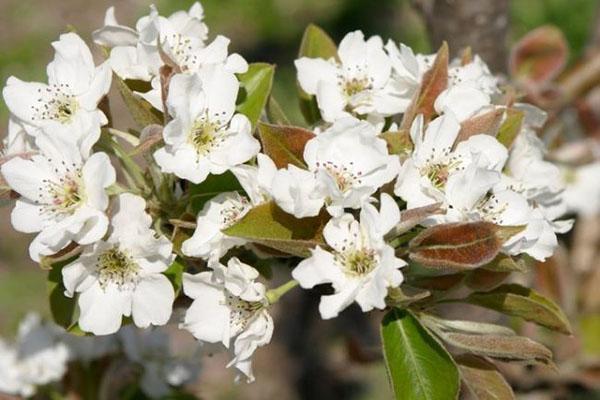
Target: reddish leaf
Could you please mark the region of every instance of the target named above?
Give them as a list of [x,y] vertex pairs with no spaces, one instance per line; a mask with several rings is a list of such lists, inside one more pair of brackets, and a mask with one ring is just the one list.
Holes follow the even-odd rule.
[[463,354],[453,358],[458,364],[462,380],[468,389],[476,400],[510,400],[515,398],[514,394],[511,388],[494,364],[481,357],[467,354]]
[[302,128],[290,126],[273,125],[259,122],[258,127],[259,136],[262,144],[263,152],[272,158],[278,168],[286,168],[288,164],[292,164],[302,168],[306,168],[303,156],[304,149],[306,142],[314,137],[314,133]]
[[490,262],[496,257],[505,241],[515,234],[521,231],[524,227],[513,227],[501,226],[488,222],[476,222],[441,224],[424,230],[409,243],[410,258],[426,266],[443,269],[466,270],[477,268]]
[[462,122],[460,131],[455,142],[455,146],[459,143],[466,140],[472,136],[479,134],[491,134],[495,132],[501,121],[504,110],[500,108],[496,108],[483,114],[475,116]]
[[542,26],[530,32],[525,36],[513,47],[510,57],[509,67],[512,75],[516,77],[533,83],[540,84],[548,82],[555,78],[562,70],[568,58],[568,46],[564,36],[560,30],[553,26]]
[[433,66],[424,75],[421,84],[420,90],[414,99],[411,105],[404,115],[401,125],[401,129],[409,129],[415,117],[419,114],[423,114],[428,121],[435,113],[434,103],[439,94],[446,89],[448,81],[448,63],[449,55],[448,46],[445,41],[438,51]]

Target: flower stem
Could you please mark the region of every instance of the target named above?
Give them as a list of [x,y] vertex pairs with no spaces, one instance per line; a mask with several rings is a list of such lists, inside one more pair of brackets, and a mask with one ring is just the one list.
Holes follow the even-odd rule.
[[293,279],[274,289],[269,290],[266,294],[269,304],[273,304],[277,302],[282,296],[292,289],[298,285],[298,281]]

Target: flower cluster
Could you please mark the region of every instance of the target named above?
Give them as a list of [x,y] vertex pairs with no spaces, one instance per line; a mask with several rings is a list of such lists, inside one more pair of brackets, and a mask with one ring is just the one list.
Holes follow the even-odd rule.
[[[165,364],[163,340],[123,325],[129,324],[144,329],[172,322],[174,305],[185,308],[178,325],[203,343],[220,343],[233,354],[230,363],[249,381],[255,380],[250,361],[255,350],[270,343],[275,327],[269,308],[296,283],[305,290],[322,284],[331,285],[331,293],[321,296],[320,317],[331,319],[355,302],[363,312],[389,307],[391,295],[406,281],[412,264],[478,267],[498,256],[515,257],[526,255],[541,261],[554,254],[558,234],[568,231],[572,224],[563,215],[578,208],[587,187],[565,178],[568,190],[560,179],[568,174],[546,158],[544,146],[535,133],[545,119],[544,111],[513,100],[478,56],[448,60],[447,47],[432,55],[414,54],[409,47],[376,36],[366,39],[361,31],[349,32],[332,54],[306,55],[295,61],[302,96],[319,116],[306,128],[283,126],[270,116],[268,124],[243,101],[250,99],[262,109],[270,93],[247,77],[255,71],[239,54],[228,54],[229,39],[219,35],[210,42],[201,4],[196,3],[189,9],[163,18],[154,7],[131,28],[117,23],[113,7],[107,11],[103,27],[92,35],[108,59],[97,67],[89,49],[75,33],[63,34],[55,44],[56,56],[48,66],[48,84],[23,82],[11,76],[2,92],[11,114],[1,169],[5,182],[18,195],[11,219],[15,230],[37,234],[30,246],[30,258],[59,272],[59,287],[78,310],[68,328],[103,336],[120,333],[130,360],[148,365],[141,385],[152,392],[165,393]],[[47,347],[51,361],[62,365],[28,381],[27,362],[3,346],[3,364],[18,363],[19,387],[0,387],[4,391],[29,394],[33,387],[60,378],[68,352],[59,344]],[[449,244],[419,246],[436,227],[458,227],[491,233],[477,249],[453,252]],[[270,290],[252,264],[258,258],[295,257],[291,282]],[[111,84],[111,74],[135,117],[143,131],[115,129],[104,98]],[[119,183],[109,155],[119,162]],[[123,140],[136,147],[125,151]],[[582,169],[577,176],[595,174]]]

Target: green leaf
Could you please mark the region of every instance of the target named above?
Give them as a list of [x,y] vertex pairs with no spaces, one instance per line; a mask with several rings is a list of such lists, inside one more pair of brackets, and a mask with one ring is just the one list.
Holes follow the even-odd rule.
[[459,376],[457,368],[447,351],[423,328],[418,320],[408,310],[392,309],[384,318],[381,328],[381,334],[385,361],[389,376],[396,399],[409,400],[447,400],[456,398],[459,390]]
[[407,129],[401,129],[397,131],[387,131],[380,134],[380,137],[386,141],[389,153],[398,155],[403,156],[407,156],[411,154],[414,146]]
[[113,79],[117,82],[117,86],[120,93],[129,112],[136,123],[142,128],[152,124],[162,125],[163,119],[162,113],[154,108],[152,105],[138,95],[134,93],[134,89],[130,88],[127,83],[115,74],[113,74]]
[[433,330],[440,330],[448,332],[456,332],[485,335],[489,334],[505,336],[513,336],[517,334],[512,329],[499,325],[487,323],[462,320],[449,320],[441,318],[428,314],[422,314],[420,317],[423,324]]
[[233,173],[228,171],[220,175],[208,175],[206,180],[199,184],[191,184],[189,188],[190,198],[190,207],[193,213],[196,214],[201,211],[205,203],[212,198],[221,193],[231,191],[241,191],[243,190],[239,182]]
[[501,226],[489,222],[479,221],[481,222],[452,223],[436,225],[423,231],[409,242],[410,259],[429,267],[444,270],[456,270],[460,271],[471,270],[491,262],[498,255],[503,243],[515,234],[522,231],[523,227]]
[[488,270],[498,272],[526,272],[530,267],[530,261],[527,256],[522,255],[516,258],[508,255],[502,254],[498,254],[498,256],[491,262],[483,266],[482,268]]
[[[338,60],[337,47],[335,43],[323,29],[313,24],[309,24],[305,30],[299,51],[298,58],[304,57],[311,58],[322,58],[326,60],[333,58]],[[320,112],[315,97],[303,91],[297,84],[300,101],[300,107],[306,121],[311,125],[317,123],[321,118]]]
[[75,315],[77,311],[77,304],[76,297],[70,298],[66,297],[64,293],[66,289],[63,284],[62,273],[62,268],[77,259],[77,255],[66,260],[58,262],[52,264],[48,274],[47,285],[47,289],[49,297],[49,305],[52,318],[56,324],[68,330],[74,327],[77,321]]
[[259,122],[258,127],[259,135],[262,146],[263,152],[269,156],[274,162],[278,168],[286,168],[288,164],[292,164],[300,168],[307,168],[303,156],[304,148],[307,142],[311,139],[315,137],[314,133],[302,128],[291,126],[272,125]]
[[178,256],[175,260],[163,274],[170,280],[173,285],[175,292],[175,297],[179,296],[182,286],[182,281],[183,273],[185,270],[185,266]]
[[269,98],[271,91],[275,69],[275,66],[267,63],[251,63],[246,73],[239,75],[239,79],[241,83],[241,93],[240,91],[241,101],[237,106],[237,111],[247,116],[251,123],[254,129]]
[[310,249],[318,245],[325,246],[322,236],[322,230],[328,218],[324,214],[314,217],[298,219],[280,209],[273,201],[255,207],[248,212],[240,221],[223,231],[226,235],[242,238],[280,251],[285,253],[302,257],[307,257],[311,255]]
[[514,141],[519,133],[520,132],[524,117],[524,113],[521,111],[509,108],[506,113],[506,118],[500,126],[497,136],[498,141],[504,145],[508,149],[510,149]]
[[479,292],[473,293],[464,300],[469,303],[494,310],[505,314],[522,318],[526,320],[556,331],[566,334],[571,334],[572,330],[567,318],[559,307],[552,301],[533,290],[517,284],[506,284],[488,292]]
[[267,104],[267,117],[270,123],[289,126],[291,123],[289,119],[286,115],[284,111],[279,103],[272,94],[271,95]]
[[469,391],[472,395],[474,400],[510,400],[515,399],[512,389],[498,370],[494,364],[481,357],[467,354],[456,356],[455,360],[458,364],[462,380]]

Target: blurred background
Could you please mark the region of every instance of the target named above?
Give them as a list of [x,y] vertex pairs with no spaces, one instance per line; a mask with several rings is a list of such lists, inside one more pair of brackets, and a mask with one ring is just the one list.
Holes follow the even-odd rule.
[[[301,120],[295,92],[295,72],[293,65],[304,28],[311,22],[321,26],[338,42],[349,30],[362,29],[366,35],[378,34],[409,45],[417,52],[433,52],[444,36],[456,45],[453,51],[458,52],[463,41],[475,41],[496,73],[505,72],[509,45],[537,26],[553,24],[563,32],[570,47],[569,67],[577,66],[594,52],[600,38],[599,2],[592,0],[544,0],[480,1],[486,7],[498,7],[502,19],[483,21],[474,33],[485,31],[486,37],[459,37],[442,21],[448,14],[442,9],[435,9],[430,1],[385,0],[203,0],[206,18],[212,36],[222,34],[232,39],[230,51],[241,53],[249,62],[262,61],[277,64],[274,93],[294,123]],[[297,320],[276,328],[273,344],[258,351],[255,368],[258,383],[250,386],[233,387],[231,371],[224,371],[225,359],[216,357],[205,363],[197,391],[204,399],[293,399],[297,398],[390,399],[383,364],[371,361],[378,342],[377,331],[371,333],[369,321],[357,323],[353,316],[356,310],[350,309],[336,323],[319,321],[316,310],[317,300],[312,297],[290,296],[282,305]],[[600,320],[598,313],[600,282],[598,256],[599,218],[589,216],[579,220],[573,233],[564,239],[565,245],[547,265],[537,267],[531,278],[541,291],[551,295],[566,308],[578,333],[575,338],[555,338],[539,332],[528,332],[558,350],[557,358],[570,372],[559,379],[544,377],[521,382],[517,371],[512,382],[521,388],[521,398],[600,399],[600,393],[589,389],[600,382],[600,369],[595,363],[600,352]],[[72,28],[91,44],[91,31],[103,25],[104,11],[113,4],[120,24],[132,26],[139,17],[147,13],[151,1],[139,0],[44,0],[0,0],[0,81],[4,83],[10,74],[25,80],[44,81],[46,65],[52,58],[51,42],[62,32]],[[30,238],[14,231],[10,225],[10,207],[2,207],[0,211],[0,335],[11,337],[22,317],[32,309],[48,316],[45,284],[46,273],[28,259],[27,248]],[[562,124],[562,129],[576,131],[576,136],[598,136],[597,119],[581,121],[581,111],[577,108],[571,113],[577,121]],[[155,4],[163,16],[190,7],[192,0],[155,0]],[[7,127],[7,109],[0,101],[0,133]],[[325,336],[329,339],[326,349],[311,346],[311,340]],[[444,1],[450,9],[462,0]],[[327,351],[329,361],[324,363],[319,351]],[[581,294],[587,290],[592,298],[581,299]]]

